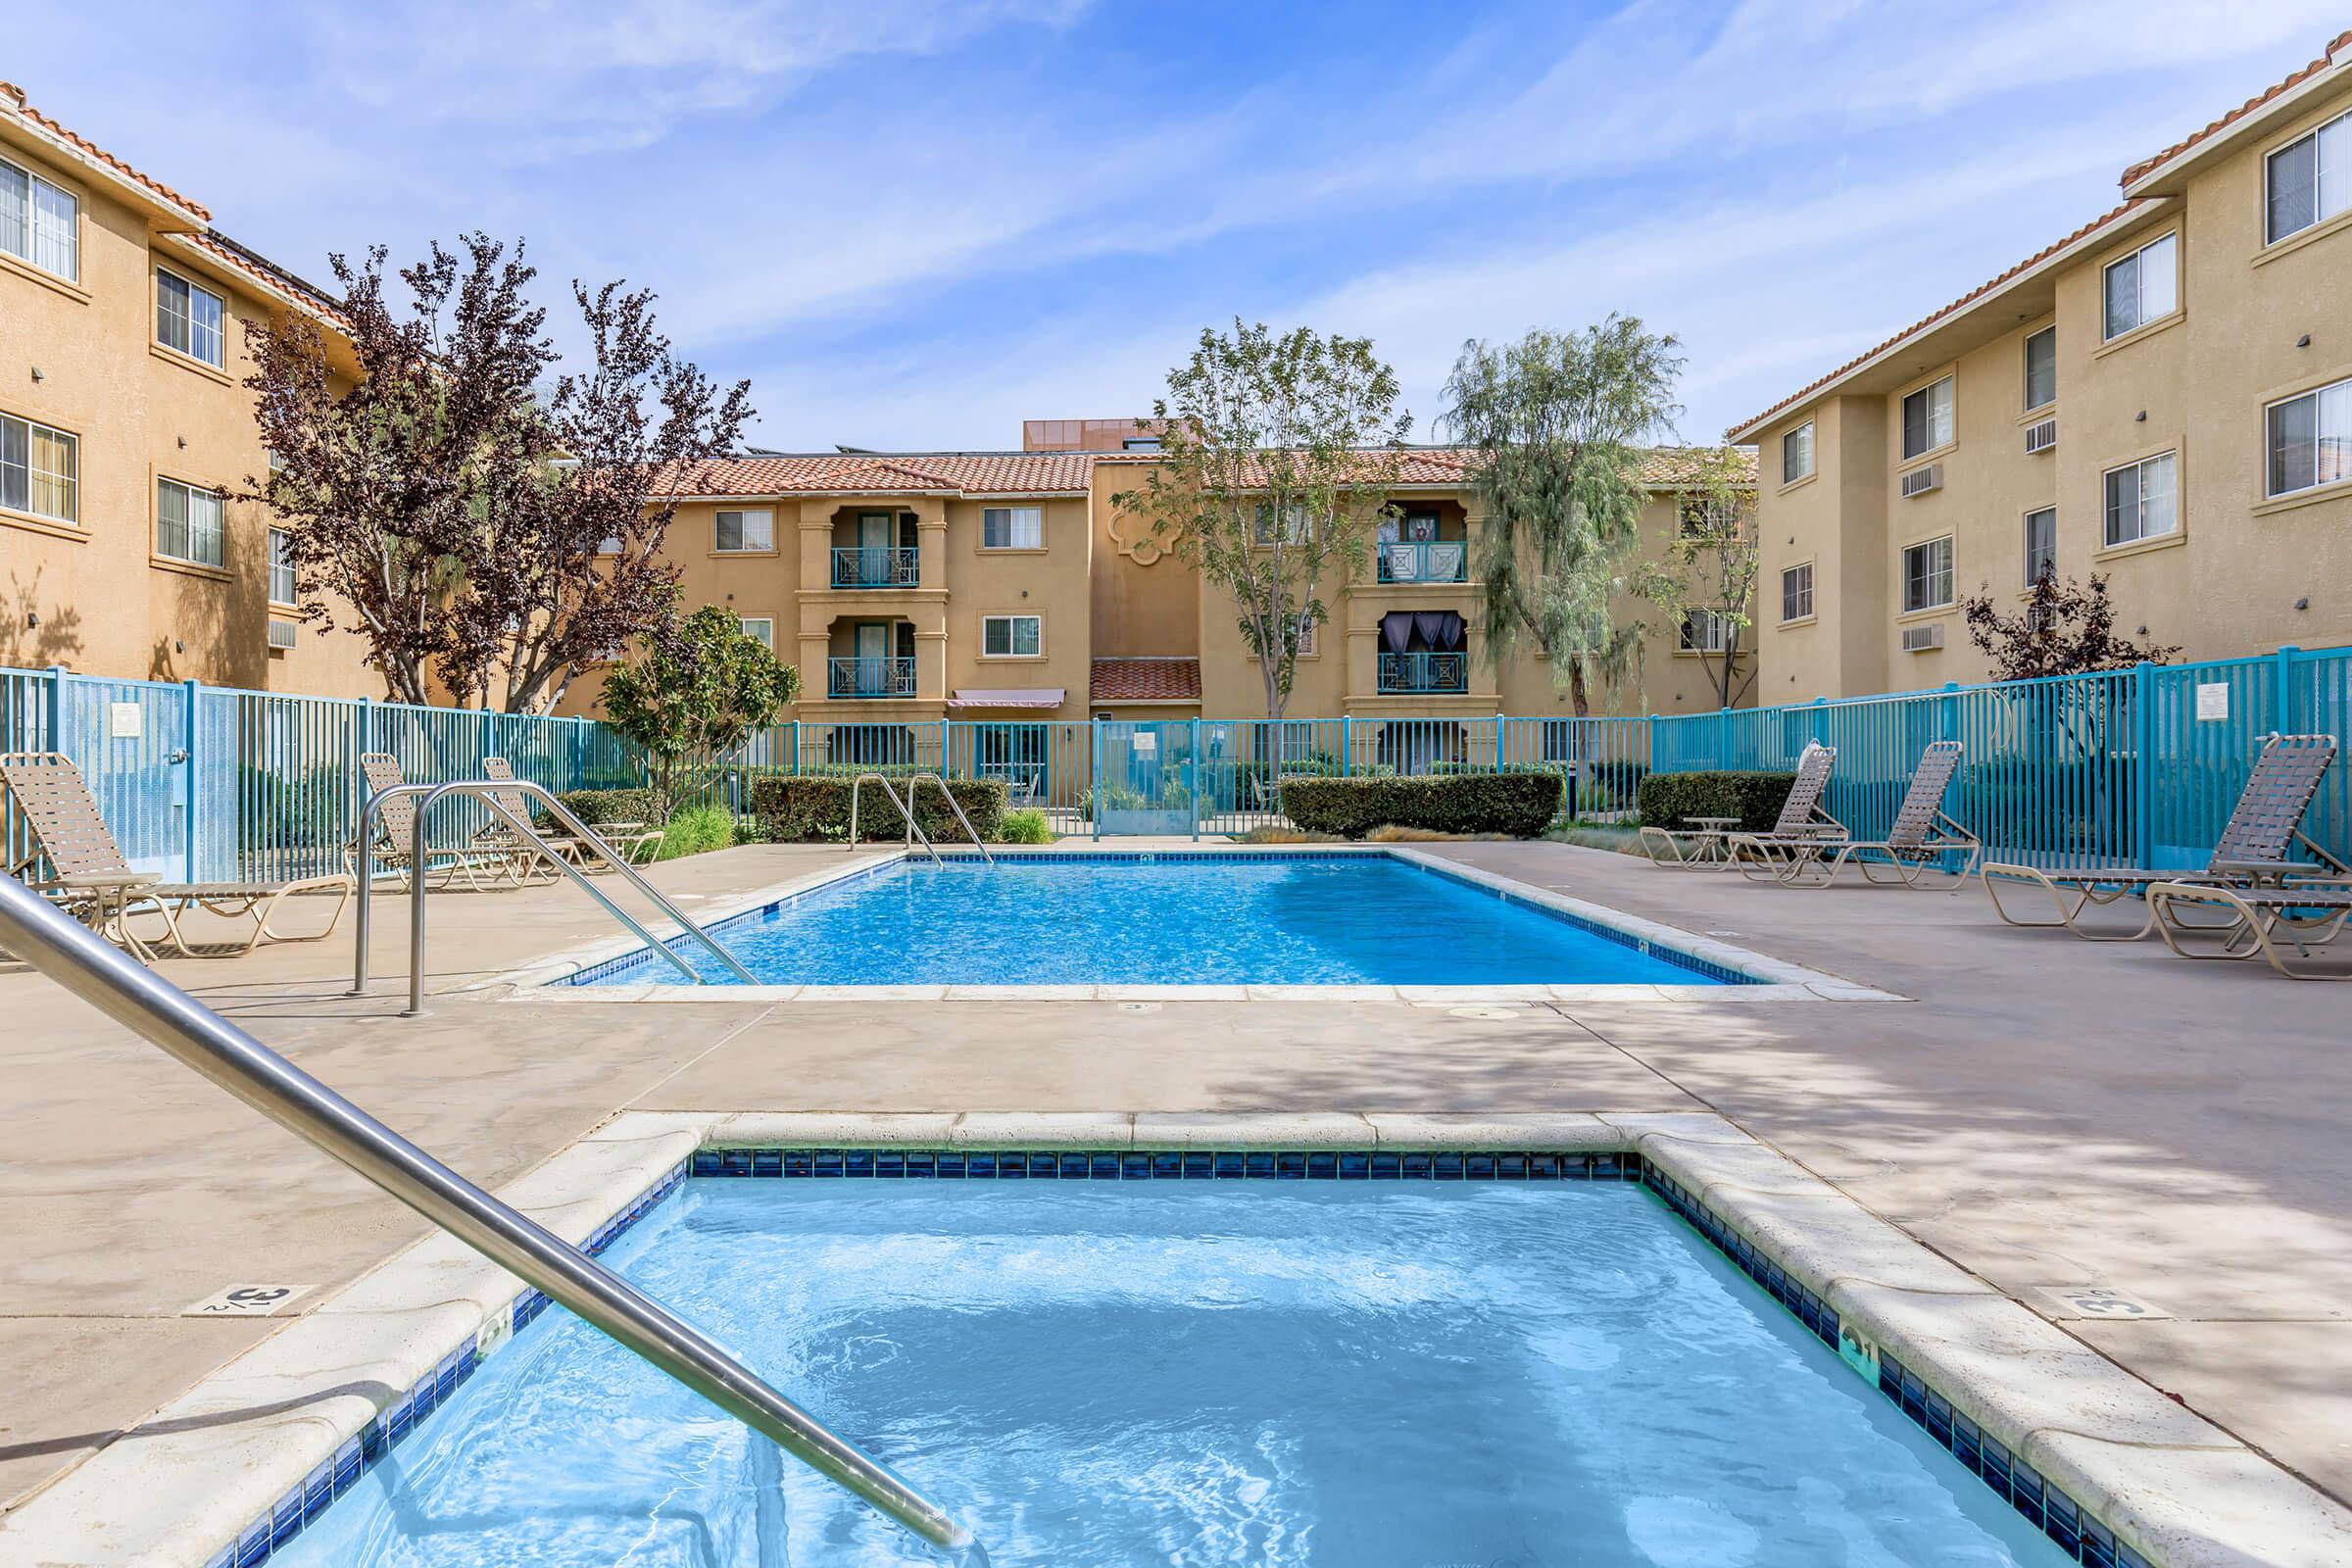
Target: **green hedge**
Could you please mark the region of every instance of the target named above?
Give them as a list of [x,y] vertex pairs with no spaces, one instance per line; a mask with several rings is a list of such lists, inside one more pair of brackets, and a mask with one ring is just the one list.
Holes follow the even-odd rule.
[[[747,808],[775,842],[845,841],[849,828],[853,780],[847,777],[766,776],[753,781]],[[1008,792],[1002,779],[953,780],[949,787],[981,837],[992,842],[1001,836]],[[868,785],[858,803],[860,837],[872,843],[904,837],[904,821],[877,785]],[[960,825],[933,786],[920,789],[914,810],[918,824],[935,843],[950,845],[966,841]]]
[[558,800],[584,822],[592,825],[625,820],[658,825],[665,820],[666,812],[661,792],[648,788],[580,789],[558,793]]
[[1680,830],[1690,817],[1738,817],[1742,831],[1767,831],[1774,825],[1795,778],[1793,772],[1707,771],[1645,774],[1639,783],[1637,797],[1640,823]]
[[1383,825],[1462,834],[1494,833],[1523,838],[1540,837],[1557,813],[1562,800],[1562,776],[1555,771],[1364,778],[1290,779],[1282,784],[1283,810],[1299,829],[1355,839]]

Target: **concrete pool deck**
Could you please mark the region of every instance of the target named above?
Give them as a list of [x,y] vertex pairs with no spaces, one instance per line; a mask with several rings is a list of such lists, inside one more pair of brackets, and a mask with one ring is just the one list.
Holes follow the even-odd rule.
[[[432,1017],[398,1019],[407,922],[389,906],[376,934],[378,996],[348,1000],[349,937],[230,961],[173,960],[163,971],[486,1186],[501,1186],[620,1110],[1608,1112],[1714,1109],[2002,1293],[2052,1316],[2044,1287],[2102,1287],[2170,1314],[2128,1321],[2065,1317],[2063,1329],[2338,1498],[2352,1495],[2352,1076],[2341,992],[2288,983],[2254,965],[2190,965],[2148,944],[2097,947],[1997,924],[1983,898],[1858,887],[1823,893],[1756,887],[1553,844],[1420,846],[1457,860],[1919,1000],[1902,1005],[1830,1006],[1732,1001],[1559,1002],[1477,1008],[1310,1002],[697,1003],[652,1008],[509,1001],[458,989],[604,934],[601,918],[572,888],[434,898]],[[12,1505],[288,1319],[183,1319],[180,1309],[231,1283],[298,1286],[297,1314],[423,1233],[408,1213],[21,967],[0,966],[0,1194],[10,1217],[0,1254],[0,1498]],[[669,864],[656,878],[680,896],[708,903],[847,858],[837,848],[758,847]]]

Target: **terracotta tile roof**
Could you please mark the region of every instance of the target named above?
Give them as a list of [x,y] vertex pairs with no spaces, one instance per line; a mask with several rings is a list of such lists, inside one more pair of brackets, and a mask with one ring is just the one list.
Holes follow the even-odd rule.
[[2124,202],[2059,240],[1830,371],[1749,418],[1730,427],[1729,436],[1752,429],[1780,414],[1808,400],[1823,388],[1864,367],[1922,332],[1961,313],[2017,278],[2126,217],[2153,203],[2142,200]]
[[1090,701],[1094,703],[1141,702],[1199,702],[1201,695],[1200,662],[1197,657],[1094,659],[1091,662]]
[[2164,150],[2126,169],[2120,181],[2127,190],[2143,176],[2239,122],[2252,113],[2332,67],[2335,55],[2352,45],[2352,30],[2347,30],[2329,41],[2324,54],[2238,107]]
[[174,244],[201,253],[260,283],[264,288],[286,299],[341,329],[349,324],[334,300],[321,289],[217,232],[202,234],[174,234],[166,237]]
[[204,206],[137,170],[127,163],[33,108],[25,100],[23,90],[11,83],[0,81],[0,99],[9,100],[24,119],[91,160],[107,167],[209,223],[211,214]]
[[694,493],[706,495],[777,495],[797,493],[912,493],[979,495],[1085,494],[1089,485],[1092,456],[1073,453],[994,453],[884,454],[840,453],[794,455],[756,455],[714,460],[707,465]]
[[[1406,448],[1396,482],[1408,486],[1467,486],[1477,456],[1473,448]],[[1640,479],[1645,485],[1664,486],[1687,482],[1699,466],[1706,454],[1716,449],[1664,447],[1649,450]],[[1152,454],[1098,454],[1098,461],[1112,464],[1145,464],[1153,461]],[[1755,461],[1753,452],[1745,454],[1751,477]]]

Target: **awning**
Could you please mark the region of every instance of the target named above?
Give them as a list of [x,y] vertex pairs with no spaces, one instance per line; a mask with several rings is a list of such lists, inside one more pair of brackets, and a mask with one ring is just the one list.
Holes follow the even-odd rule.
[[957,689],[953,692],[948,706],[953,709],[1059,709],[1065,701],[1065,688],[1046,689]]

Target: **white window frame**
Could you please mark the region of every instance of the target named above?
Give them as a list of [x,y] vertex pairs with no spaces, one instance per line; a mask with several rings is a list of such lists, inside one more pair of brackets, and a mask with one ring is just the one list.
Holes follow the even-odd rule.
[[[1955,603],[1954,535],[1946,534],[1904,547],[1902,554],[1902,612],[1906,614],[1948,609]],[[1926,552],[1927,570],[1922,572],[1914,568],[1914,556]],[[1924,583],[1921,599],[1914,600],[1914,583]],[[1939,582],[1941,598],[1929,597],[1936,592]],[[1939,565],[1935,558],[1939,549],[1941,558]]]
[[[981,547],[987,550],[1040,550],[1044,548],[1042,505],[993,507],[983,508]],[[991,526],[1001,521],[1003,526],[1003,542],[991,539]]]
[[[160,475],[157,480],[153,541],[154,554],[161,559],[219,569],[225,565],[225,496],[222,492]],[[164,535],[166,495],[176,494],[181,500],[181,527],[185,529],[183,550],[169,549]],[[212,513],[209,524],[200,515],[199,500],[210,501]]]
[[[1784,624],[1812,617],[1815,613],[1815,565],[1811,561],[1784,567],[1781,574],[1781,619]],[[1801,608],[1792,613],[1789,608],[1792,588]],[[1802,578],[1792,582],[1800,572]]]
[[273,526],[268,528],[268,599],[270,604],[291,607],[298,603],[295,569],[290,560],[286,559],[290,535],[287,530]]
[[[2054,323],[2026,335],[2021,351],[2024,406],[2025,412],[2034,413],[2052,407],[2057,402],[2057,356],[2056,327]],[[2050,346],[2050,391],[2048,397],[2035,401],[2033,395],[2033,344],[2046,338]]]
[[[713,554],[760,554],[772,553],[774,549],[774,514],[772,509],[723,509],[714,513],[712,543]],[[736,518],[737,543],[731,547],[723,543],[724,518]],[[754,518],[759,519],[763,532],[763,542],[754,544],[749,541]]]
[[[1898,408],[1898,438],[1903,462],[1907,463],[1953,444],[1956,432],[1955,376],[1947,373],[1903,395]],[[1925,443],[1915,448],[1911,444],[1907,414],[1913,399],[1927,399]],[[1936,395],[1939,389],[1942,393],[1939,422]]]
[[[2103,470],[2102,477],[2103,547],[2111,549],[2177,534],[2180,526],[2178,450],[2170,450]],[[2131,515],[2132,532],[2119,535],[2115,491],[2115,482],[2127,473],[2136,476]],[[2146,520],[2152,498],[2165,502],[2165,514],[2162,527],[2148,527]],[[2150,479],[2156,473],[2164,474],[2165,487],[2151,488]]]
[[[1042,615],[1030,613],[1008,613],[983,616],[981,659],[1030,659],[1043,657],[1042,636]],[[1020,651],[1017,627],[1022,620],[1031,623],[1031,648],[1026,652]],[[1004,652],[993,651],[991,647],[992,629],[1001,624],[1005,627]]]
[[[2284,497],[2352,479],[2352,377],[2271,402],[2264,410],[2264,460],[2266,495],[2271,498]],[[2313,422],[2311,478],[2281,485],[2279,418],[2282,412],[2303,403],[2313,404]]]
[[2031,510],[2023,514],[2021,525],[2023,538],[2024,569],[2023,582],[2031,589],[2041,574],[2036,570],[2034,539],[2036,519],[2047,517],[2049,521],[2047,566],[2054,577],[2056,569],[2057,552],[2057,507],[2053,505]]
[[[70,525],[78,525],[78,438],[75,434],[24,416],[0,414],[0,510]],[[36,467],[34,461],[35,431],[62,443],[68,466],[65,471]],[[53,492],[62,493],[65,505],[62,511],[46,511],[35,505],[43,480]],[[22,490],[22,502],[11,499],[11,476]]]
[[774,650],[774,620],[772,616],[738,616],[738,624],[742,634],[758,641],[772,654]]
[[[2263,222],[2266,245],[2274,245],[2308,230],[2352,208],[2352,111],[2347,112],[2268,152],[2264,157]],[[2275,229],[2275,176],[2278,161],[2308,143],[2313,147],[2314,166],[2312,218],[2287,229]],[[2323,161],[2332,152],[2340,159],[2340,168]]]
[[[0,250],[31,267],[74,283],[79,283],[79,199],[74,192],[9,159],[0,158],[0,169],[21,177],[25,181],[22,221],[14,233],[0,227]],[[45,236],[54,243],[53,259],[62,259],[61,266],[42,259]],[[45,210],[50,220],[43,223]]]
[[[225,297],[211,288],[160,265],[156,269],[156,318],[155,340],[165,349],[216,368],[225,368],[226,326],[228,316]],[[166,310],[167,281],[185,291],[184,306],[173,313]],[[209,324],[200,318],[199,300],[209,301],[214,318]],[[183,341],[173,341],[170,328],[174,321]]]
[[[2103,341],[2113,341],[2177,313],[2180,308],[2179,283],[2179,229],[2174,229],[2153,238],[2127,255],[2101,267],[2101,320]],[[2132,270],[2132,319],[2118,326],[2115,301],[2118,273],[2129,265]],[[2163,267],[2151,269],[2148,264],[2149,252],[2164,250]],[[2162,287],[2151,291],[2150,278],[2162,278]]]
[[[1816,470],[1815,438],[1815,421],[1809,419],[1784,433],[1781,443],[1782,455],[1782,484],[1785,486],[1812,476]],[[1791,471],[1790,457],[1791,443],[1802,437],[1803,462],[1801,471]]]
[[[1731,619],[1725,612],[1709,608],[1696,608],[1686,612],[1678,625],[1677,652],[1699,654],[1719,654],[1725,651],[1733,630]],[[1694,624],[1706,627],[1706,637],[1702,640],[1692,636]]]
[[[1283,544],[1298,544],[1310,541],[1313,536],[1313,526],[1303,503],[1294,503],[1288,508],[1286,524],[1281,531]],[[1253,513],[1252,543],[1261,547],[1271,547],[1277,542],[1274,524],[1274,509],[1271,503],[1258,503]]]

